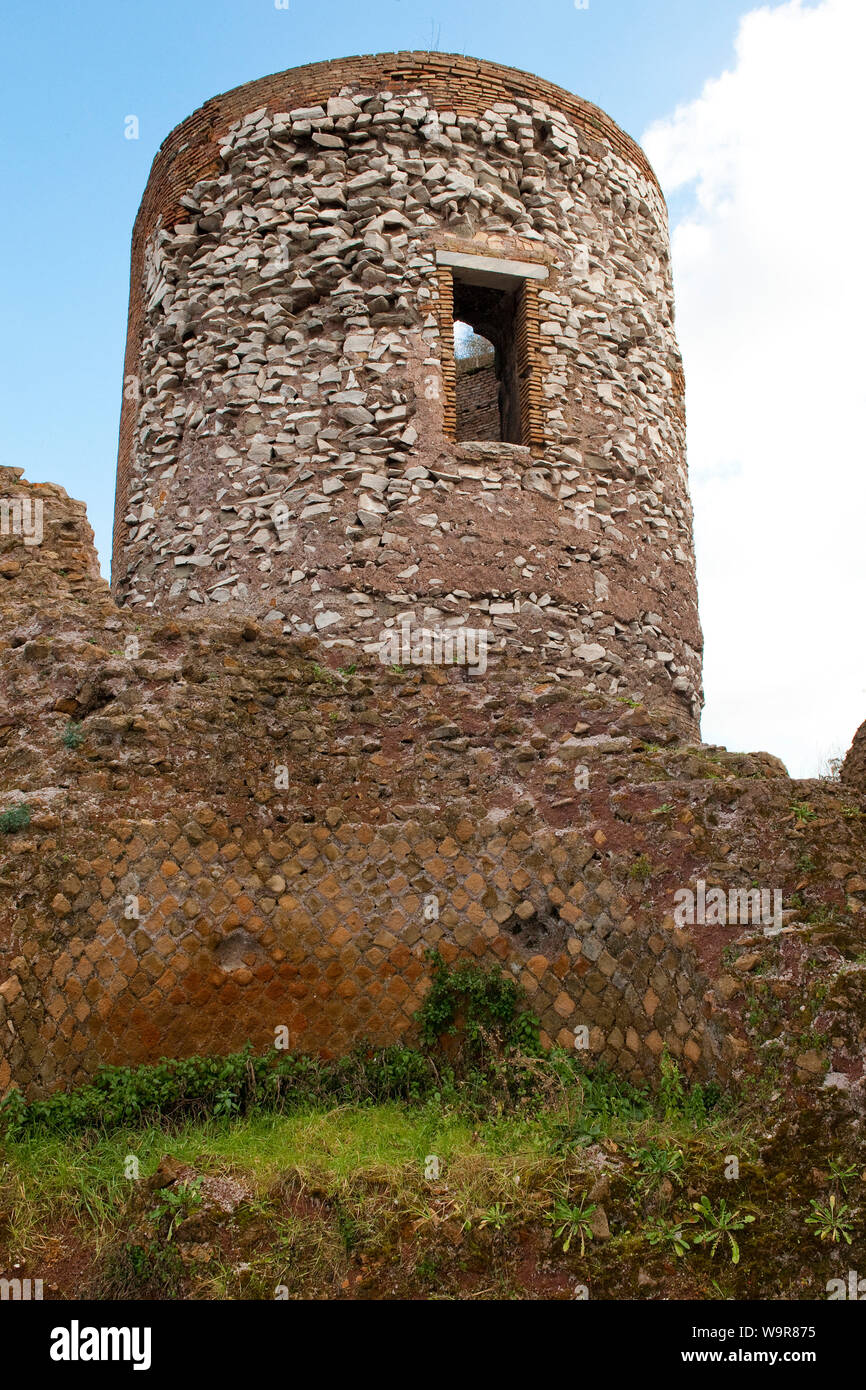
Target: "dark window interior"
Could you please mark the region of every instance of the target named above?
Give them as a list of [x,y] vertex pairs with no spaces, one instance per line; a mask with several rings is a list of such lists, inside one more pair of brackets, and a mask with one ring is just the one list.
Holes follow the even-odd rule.
[[[517,291],[464,282],[454,275],[454,320],[469,325],[476,335],[487,340],[493,347],[493,373],[489,391],[495,394],[494,419],[498,418],[497,433],[487,432],[485,437],[516,444],[522,443],[521,420],[516,342]],[[473,429],[473,422],[479,418],[478,411],[468,405],[468,382],[472,381],[472,374],[462,373],[458,374],[457,416],[457,439],[469,440],[479,436],[463,431]]]

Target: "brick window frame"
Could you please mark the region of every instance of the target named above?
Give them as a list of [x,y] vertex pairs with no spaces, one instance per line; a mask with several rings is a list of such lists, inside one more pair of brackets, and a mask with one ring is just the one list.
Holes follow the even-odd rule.
[[544,446],[541,381],[539,284],[548,278],[548,267],[540,263],[440,250],[436,252],[437,307],[440,333],[440,355],[443,384],[443,433],[451,440],[457,440],[457,372],[454,351],[454,280],[510,290],[515,296],[514,329],[514,347],[519,405],[521,443],[537,450]]

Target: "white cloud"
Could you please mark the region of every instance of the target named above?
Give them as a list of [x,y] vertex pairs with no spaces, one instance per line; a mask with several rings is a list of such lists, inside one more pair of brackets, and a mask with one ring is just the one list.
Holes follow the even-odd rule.
[[704,739],[742,749],[766,749],[784,758],[794,776],[816,775],[825,754],[846,750],[866,711],[866,348],[866,259],[864,255],[863,56],[866,51],[865,0],[825,0],[812,6],[793,1],[752,11],[741,20],[734,68],[706,84],[699,98],[648,129],[642,141],[668,195],[691,204],[675,225],[672,236],[678,334],[685,358],[691,486],[694,500],[700,600],[706,642]]

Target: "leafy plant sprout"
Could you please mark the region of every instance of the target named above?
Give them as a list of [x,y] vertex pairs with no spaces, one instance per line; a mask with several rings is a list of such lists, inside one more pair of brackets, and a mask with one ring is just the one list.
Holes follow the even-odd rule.
[[31,807],[24,802],[8,809],[0,814],[0,833],[14,833],[19,830],[24,829],[30,824],[31,816]]
[[732,1263],[737,1264],[740,1258],[739,1246],[733,1234],[734,1230],[740,1230],[756,1219],[753,1215],[730,1210],[724,1198],[720,1199],[718,1212],[714,1212],[709,1198],[705,1194],[699,1202],[693,1204],[693,1209],[698,1215],[695,1220],[703,1220],[706,1228],[693,1236],[693,1244],[707,1244],[710,1248],[710,1253],[713,1257],[719,1244],[726,1236],[730,1245],[732,1256]]
[[175,1189],[169,1188],[163,1189],[161,1203],[149,1214],[150,1220],[158,1222],[165,1214],[171,1215],[166,1237],[167,1242],[171,1240],[172,1233],[177,1222],[184,1219],[188,1213],[188,1209],[201,1205],[203,1198],[200,1188],[203,1180],[200,1176],[190,1182],[182,1183]]
[[484,1211],[478,1223],[480,1227],[485,1227],[489,1226],[498,1231],[502,1230],[508,1222],[509,1218],[508,1214],[501,1203],[497,1202]]
[[657,1217],[646,1229],[646,1240],[651,1245],[670,1244],[673,1248],[675,1255],[680,1257],[688,1253],[690,1247],[688,1238],[683,1229],[685,1220],[670,1222]]
[[839,1243],[843,1238],[849,1246],[852,1242],[853,1221],[850,1208],[846,1202],[838,1202],[834,1193],[823,1203],[818,1199],[811,1199],[812,1214],[806,1217],[806,1223],[815,1227],[815,1233],[819,1239]]
[[587,1239],[592,1239],[591,1218],[596,1209],[596,1204],[586,1205],[586,1198],[584,1194],[578,1204],[571,1204],[563,1198],[558,1199],[549,1218],[557,1228],[554,1233],[555,1239],[562,1240],[563,1253],[567,1253],[573,1240],[579,1236],[581,1256],[585,1255],[585,1244]]
[[64,748],[71,750],[79,748],[84,741],[84,735],[81,729],[81,725],[75,721],[69,720],[65,727],[61,738],[61,742]]
[[653,1143],[649,1145],[631,1150],[629,1155],[637,1164],[641,1172],[638,1185],[641,1190],[648,1191],[666,1178],[680,1186],[683,1182],[680,1173],[684,1158],[682,1150]]
[[847,1196],[848,1186],[858,1175],[858,1165],[845,1165],[841,1158],[836,1157],[830,1160],[829,1169],[831,1177],[841,1188]]

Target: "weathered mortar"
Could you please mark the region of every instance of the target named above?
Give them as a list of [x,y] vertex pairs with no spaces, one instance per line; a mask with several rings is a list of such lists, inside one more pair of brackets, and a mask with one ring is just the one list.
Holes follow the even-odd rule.
[[[526,664],[601,690],[664,705],[694,735],[701,703],[700,638],[685,461],[681,362],[674,331],[666,210],[652,173],[639,149],[598,110],[528,74],[450,55],[398,54],[293,69],[215,98],[170,135],[155,160],[135,229],[115,530],[113,590],[124,605],[194,616],[218,604],[268,620],[288,636],[320,631],[350,663],[407,613],[415,624],[487,628],[495,651],[519,654]],[[534,265],[547,278],[526,280],[520,343],[525,444],[458,444],[454,432],[451,272],[436,264],[443,251]]]

